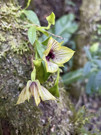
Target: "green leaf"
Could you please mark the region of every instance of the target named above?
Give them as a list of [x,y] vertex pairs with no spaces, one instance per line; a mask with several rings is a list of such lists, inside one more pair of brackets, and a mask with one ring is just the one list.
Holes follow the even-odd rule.
[[35,41],[36,47],[36,49],[41,59],[43,56],[43,54],[45,50],[43,45],[37,40]]
[[78,69],[80,70],[73,71],[66,74],[62,76],[63,81],[65,85],[67,85],[77,81],[78,80],[82,79],[83,77],[83,69]]
[[97,51],[99,47],[99,43],[94,43],[90,48],[90,50],[92,53]]
[[91,94],[93,89],[94,91],[95,89],[95,73],[94,73],[92,74],[91,74],[90,78],[89,76],[88,82],[86,86],[86,90],[87,94]]
[[35,12],[34,12],[30,10],[23,10],[23,12],[26,16],[28,20],[32,23],[37,24],[35,25],[40,25],[39,19],[38,18]]
[[101,90],[101,69],[96,75],[95,79],[96,89],[97,90]]
[[31,44],[33,45],[34,41],[35,43],[36,37],[36,28],[37,27],[33,26],[29,28],[28,33],[28,37]]
[[83,70],[83,74],[86,75],[90,72],[92,67],[92,63],[91,62],[87,62],[84,67]]
[[40,60],[43,56],[43,52],[45,51],[43,44],[42,46],[40,42],[36,40],[35,45],[36,43],[36,49],[38,53],[39,57],[38,63],[36,59],[34,62],[34,64],[36,68],[36,78],[41,82],[39,83],[44,83],[48,78],[50,74],[51,73],[47,73],[46,70],[46,68],[44,63],[41,59],[41,63],[40,64]]
[[33,71],[31,73],[31,80],[34,81],[35,81],[36,77],[36,68],[34,67]]
[[49,37],[45,39],[42,43],[45,47],[46,45],[47,47],[48,41],[50,37]]
[[49,89],[49,92],[53,94],[51,95],[57,96],[55,97],[59,97],[59,85],[58,87],[59,83],[60,71],[61,70],[58,70],[57,75],[57,77],[55,83],[53,87]]
[[92,57],[88,47],[85,46],[84,49],[86,53],[87,57],[91,62],[92,58]]
[[94,61],[98,66],[101,70],[101,60],[95,59],[94,60]]
[[43,62],[42,62],[39,64],[34,65],[36,69],[36,79],[37,79],[41,82],[39,83],[44,83],[48,78],[50,74],[51,73],[47,73],[44,66]]

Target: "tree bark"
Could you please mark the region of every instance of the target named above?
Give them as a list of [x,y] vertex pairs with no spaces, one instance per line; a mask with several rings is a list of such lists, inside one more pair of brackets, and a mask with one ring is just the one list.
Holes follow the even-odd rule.
[[80,15],[80,24],[76,37],[75,35],[76,48],[76,52],[74,56],[73,70],[75,70],[79,68],[83,67],[86,61],[86,57],[83,49],[84,47],[85,46],[90,45],[92,41],[92,35],[94,34],[94,30],[96,22],[97,21],[99,20],[100,8],[101,3],[100,0],[82,0],[82,4],[80,10],[81,14]]

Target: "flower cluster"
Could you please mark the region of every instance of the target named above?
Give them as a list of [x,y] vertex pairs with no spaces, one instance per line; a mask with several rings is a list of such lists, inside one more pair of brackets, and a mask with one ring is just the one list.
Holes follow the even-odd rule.
[[[39,62],[38,64],[38,60],[37,59],[37,63],[39,67],[40,65],[39,63],[41,63],[43,61],[46,68],[46,72],[51,73],[58,72],[59,68],[59,67],[63,66],[64,63],[70,60],[71,56],[72,57],[74,53],[75,52],[67,47],[63,46],[60,45],[63,44],[56,41],[56,40],[51,37],[50,37],[48,41],[47,47],[45,51],[43,53],[43,59],[42,57],[41,62],[39,58]],[[42,101],[49,100],[55,100],[56,98],[44,87],[40,84],[39,80],[36,79],[36,71],[35,66],[33,71],[33,73],[32,71],[33,76],[30,81],[28,81],[26,86],[22,91],[19,96],[17,103],[18,104],[22,103],[26,100],[30,101],[28,100],[33,96],[35,100],[36,105],[38,106],[38,105],[42,99]],[[52,88],[57,88],[57,84],[58,80],[55,84],[55,87]],[[52,90],[57,90],[55,89],[54,89]]]

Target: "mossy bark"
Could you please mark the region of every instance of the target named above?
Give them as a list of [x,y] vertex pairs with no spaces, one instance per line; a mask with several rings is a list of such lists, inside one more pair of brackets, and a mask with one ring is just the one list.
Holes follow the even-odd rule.
[[20,18],[19,14],[20,8],[18,7],[14,7],[13,4],[0,2],[0,135],[50,135],[61,134],[59,135],[69,134],[69,131],[74,131],[69,128],[71,127],[67,128],[69,125],[67,121],[68,117],[68,108],[67,103],[69,103],[68,98],[66,91],[65,92],[61,86],[60,89],[60,97],[59,102],[55,101],[48,101],[44,103],[42,101],[39,106],[39,107],[36,106],[34,102],[33,98],[28,102],[22,103],[24,104],[16,105],[16,104],[18,97],[19,94],[26,83],[30,78],[31,66],[30,57],[33,53],[33,49],[30,49],[30,46],[27,42],[27,28],[26,30],[24,26],[28,23],[26,21],[22,21]]

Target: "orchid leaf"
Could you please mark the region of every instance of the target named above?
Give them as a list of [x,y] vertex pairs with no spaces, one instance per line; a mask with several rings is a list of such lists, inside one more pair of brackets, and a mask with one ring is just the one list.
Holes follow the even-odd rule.
[[38,53],[40,58],[44,57],[43,56],[43,52],[45,51],[43,44],[42,46],[41,43],[37,40],[35,41],[36,47],[36,49]]
[[39,19],[38,18],[35,12],[34,12],[30,10],[23,10],[23,12],[26,16],[29,21],[34,24],[39,25],[40,25]]
[[[37,80],[38,78],[41,83],[42,83],[46,81],[50,74],[51,73],[47,73],[46,71],[46,68],[44,62],[41,62],[41,64],[39,64],[40,62],[39,63],[40,60],[38,60],[38,64],[36,65],[35,65],[37,70],[36,73],[37,71],[36,75],[37,73]],[[38,53],[40,59],[43,57],[43,54],[45,50],[43,44],[42,46],[40,42],[36,40],[35,44],[36,42],[36,49]],[[34,61],[35,63],[34,64],[36,64],[36,61]],[[39,65],[41,66],[38,66]]]
[[44,46],[40,44],[40,42],[36,40],[35,42],[36,48],[36,50],[39,56],[39,58],[33,61],[34,65],[36,69],[36,78],[41,82],[39,83],[44,83],[48,78],[50,74],[51,73],[47,73],[46,70],[46,68],[44,63],[41,58],[43,57],[43,52],[45,51]]
[[33,45],[36,39],[36,28],[37,27],[33,26],[29,28],[28,33],[28,37],[31,44]]
[[[38,62],[35,66],[36,68],[36,79],[37,79],[41,82],[39,83],[44,83],[48,78],[50,74],[46,72],[43,62],[41,60],[41,64],[39,60],[39,64]],[[35,64],[35,60],[34,63]]]
[[45,39],[42,43],[45,47],[46,45],[47,47],[48,41],[50,37],[49,37]]

